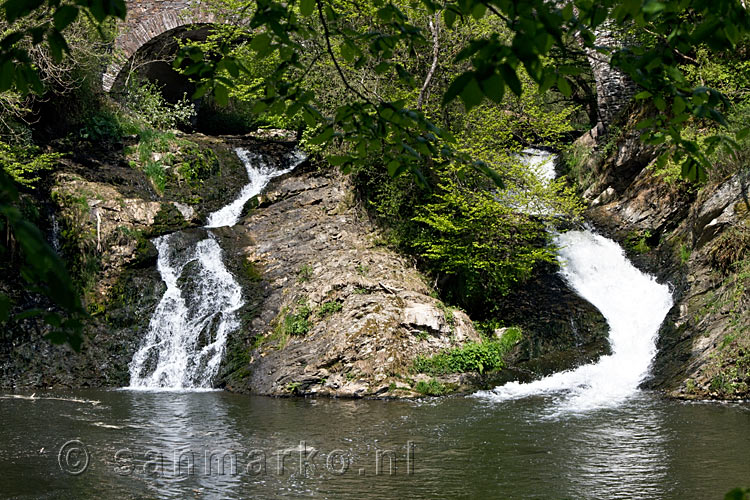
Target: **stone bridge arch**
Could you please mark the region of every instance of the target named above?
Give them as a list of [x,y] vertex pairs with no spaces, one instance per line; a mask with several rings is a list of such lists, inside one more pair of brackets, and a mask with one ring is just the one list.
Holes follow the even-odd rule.
[[206,8],[200,1],[192,0],[157,0],[135,1],[126,1],[127,7],[127,18],[119,26],[119,34],[114,42],[114,60],[106,69],[102,77],[102,87],[107,93],[115,88],[123,73],[141,50],[148,47],[156,40],[189,31],[194,27],[199,26],[207,27],[225,22],[218,19],[215,12]]

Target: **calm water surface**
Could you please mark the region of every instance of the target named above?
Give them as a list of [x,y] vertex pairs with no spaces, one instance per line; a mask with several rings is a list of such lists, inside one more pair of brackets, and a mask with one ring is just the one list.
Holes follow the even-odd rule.
[[[33,401],[10,395],[0,396],[0,496],[24,498],[242,498],[303,497],[336,498],[664,498],[698,499],[721,498],[730,488],[750,482],[750,406],[743,404],[679,403],[642,392],[615,409],[556,415],[553,399],[537,397],[499,403],[471,397],[455,397],[414,402],[287,399],[241,396],[221,392],[155,393],[117,390],[38,393]],[[85,460],[82,444],[88,455],[88,467],[81,473]],[[79,402],[52,398],[77,398]],[[206,453],[214,457],[207,466]]]

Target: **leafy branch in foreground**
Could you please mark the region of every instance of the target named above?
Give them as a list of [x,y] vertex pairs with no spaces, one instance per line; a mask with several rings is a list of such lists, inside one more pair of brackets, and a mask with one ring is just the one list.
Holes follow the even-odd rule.
[[[740,0],[649,0],[632,2],[575,0],[570,2],[491,0],[461,0],[442,2],[423,0],[408,7],[380,0],[355,4],[357,9],[372,11],[373,21],[367,30],[355,30],[347,22],[345,9],[325,0],[302,0],[285,3],[262,0],[244,4],[249,18],[246,34],[258,58],[276,57],[280,64],[268,79],[257,86],[264,94],[255,111],[290,116],[300,113],[309,127],[319,130],[310,142],[315,145],[338,143],[349,153],[332,156],[330,161],[347,170],[376,152],[384,156],[391,176],[409,171],[420,178],[422,164],[437,160],[471,162],[470,158],[454,154],[452,138],[418,110],[408,107],[408,100],[387,100],[368,93],[348,80],[342,61],[356,69],[368,66],[418,92],[421,87],[413,73],[394,55],[398,52],[412,54],[429,45],[430,32],[412,22],[409,12],[420,10],[431,16],[440,13],[449,30],[463,23],[476,23],[487,17],[498,19],[513,36],[507,37],[495,31],[473,38],[454,60],[467,66],[442,94],[444,106],[460,98],[467,111],[481,104],[485,98],[500,103],[508,90],[519,97],[523,91],[519,75],[522,68],[543,93],[553,88],[570,97],[580,67],[555,64],[550,57],[554,49],[566,53],[591,49],[627,74],[643,90],[636,96],[660,112],[640,123],[646,141],[662,146],[662,160],[681,161],[683,177],[696,181],[704,179],[709,162],[706,156],[718,147],[738,148],[736,141],[749,132],[743,128],[734,138],[718,134],[701,145],[680,133],[687,121],[704,121],[726,126],[724,112],[730,103],[718,90],[702,87],[692,88],[679,67],[693,48],[705,44],[713,50],[731,50],[750,33],[750,17]],[[199,46],[183,47],[174,64],[199,81],[198,96],[213,89],[218,102],[226,102],[234,79],[247,69],[225,48],[217,57],[207,58]],[[304,65],[306,54],[317,47],[325,53],[315,60],[328,59],[351,98],[328,116],[314,106],[315,95],[304,87],[300,74],[311,70]],[[614,24],[648,33],[616,50],[597,45],[597,33]],[[488,165],[477,163],[475,167],[499,180]]]
[[40,95],[44,88],[30,53],[31,47],[42,45],[48,48],[54,62],[59,62],[71,51],[63,31],[81,17],[87,17],[101,31],[101,27],[108,18],[125,18],[126,8],[124,0],[77,0],[73,1],[49,0],[7,0],[0,7],[9,26],[0,40],[0,92],[16,90],[22,94],[32,91]]

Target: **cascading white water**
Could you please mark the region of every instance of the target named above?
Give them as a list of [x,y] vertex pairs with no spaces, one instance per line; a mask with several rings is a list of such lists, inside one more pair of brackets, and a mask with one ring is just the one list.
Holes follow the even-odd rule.
[[148,332],[141,347],[136,353],[130,365],[131,388],[204,388],[209,387],[222,359],[228,333],[237,328],[239,323],[236,312],[243,305],[242,292],[238,283],[223,265],[221,248],[212,236],[180,251],[175,251],[170,244],[171,239],[177,237],[173,234],[157,238],[154,242],[159,252],[158,271],[168,287],[151,318]]
[[547,151],[534,148],[527,148],[522,151],[521,159],[540,180],[544,182],[548,182],[554,180],[556,176],[555,167],[555,155]]
[[[148,331],[130,364],[130,389],[165,390],[210,389],[224,354],[227,336],[240,325],[237,313],[244,303],[240,286],[223,264],[223,252],[213,235],[208,231],[208,236],[196,243],[184,244],[183,235],[176,233],[156,238],[154,243],[158,251],[158,269],[167,288],[150,321]],[[271,179],[295,168],[305,157],[295,151],[284,169],[277,170],[261,155],[239,147],[236,152],[248,171],[249,182],[233,202],[210,215],[206,228],[235,225],[239,220],[243,206],[251,198],[261,192]]]
[[238,197],[230,204],[209,215],[205,228],[212,228],[235,225],[238,221],[245,203],[260,192],[272,178],[289,172],[304,160],[304,156],[299,152],[295,150],[287,168],[282,170],[268,164],[266,157],[243,148],[237,148],[236,152],[246,168],[250,182],[244,186]]
[[[674,301],[668,286],[656,282],[654,278],[639,271],[627,259],[621,247],[613,241],[588,230],[563,232],[555,237],[555,243],[559,248],[558,259],[561,264],[561,274],[577,293],[598,308],[607,321],[610,328],[609,336],[612,354],[601,357],[598,362],[553,375],[531,383],[512,382],[478,395],[499,401],[535,395],[557,394],[561,396],[559,407],[561,411],[582,411],[615,405],[637,392],[639,385],[647,374],[652,360],[656,353],[656,340],[659,327]],[[546,179],[554,178],[554,168],[550,171],[541,173]],[[529,161],[543,166],[535,152]]]
[[578,411],[608,406],[618,403],[635,393],[646,375],[656,351],[655,343],[658,330],[673,301],[668,286],[657,283],[654,278],[639,271],[627,260],[621,247],[611,240],[589,231],[570,231],[555,237],[555,243],[560,247],[559,258],[562,265],[561,273],[575,291],[599,309],[609,324],[612,355],[602,356],[598,362],[560,373],[526,384],[513,382],[482,394],[496,400],[512,399],[532,395],[555,393],[565,393],[562,409]]

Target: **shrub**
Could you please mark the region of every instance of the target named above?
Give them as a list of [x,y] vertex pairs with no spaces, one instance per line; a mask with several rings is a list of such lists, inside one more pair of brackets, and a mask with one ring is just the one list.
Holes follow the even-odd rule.
[[423,381],[418,381],[414,388],[418,393],[431,396],[438,396],[446,394],[448,390],[446,386],[433,378],[427,382]]
[[543,262],[554,262],[555,251],[548,244],[550,238],[544,223],[499,200],[496,194],[486,189],[478,188],[456,178],[447,178],[429,203],[422,206],[413,220],[421,224],[420,231],[414,239],[413,245],[432,273],[442,276],[447,300],[471,310],[490,309],[495,299],[508,293],[514,285],[530,277],[537,266]]
[[41,178],[42,172],[53,170],[57,162],[63,155],[56,153],[40,153],[38,147],[34,146],[12,146],[4,142],[0,141],[0,167],[4,170],[20,185],[30,189],[35,189]]
[[504,366],[503,357],[515,344],[519,342],[522,336],[521,329],[513,328],[508,330],[501,340],[486,340],[482,342],[471,342],[459,347],[449,349],[431,357],[418,356],[415,360],[413,366],[414,371],[434,375],[442,375],[452,373],[477,372],[481,373],[499,370]]
[[157,162],[149,161],[144,168],[145,174],[151,179],[153,184],[159,193],[159,194],[163,194],[166,186],[166,173],[164,168],[161,164]]
[[176,103],[172,104],[165,100],[157,84],[147,81],[131,80],[125,93],[123,101],[124,106],[140,120],[150,126],[160,130],[171,129],[179,126],[188,125],[195,115],[195,108],[186,95]]
[[302,303],[297,309],[296,312],[286,314],[282,326],[283,334],[299,336],[306,334],[310,330],[311,326],[309,319],[312,311],[306,303]]
[[335,313],[341,311],[343,307],[341,303],[336,301],[330,301],[322,304],[321,305],[318,310],[318,315],[322,318]]

